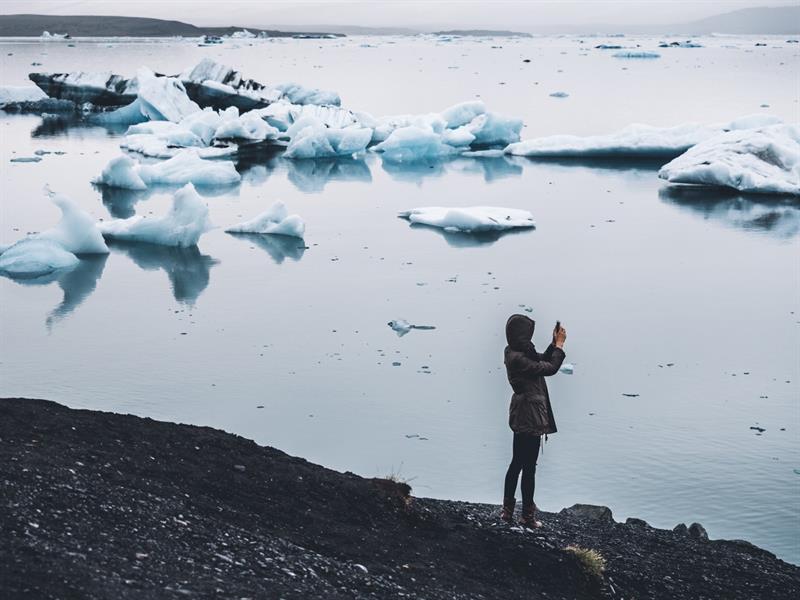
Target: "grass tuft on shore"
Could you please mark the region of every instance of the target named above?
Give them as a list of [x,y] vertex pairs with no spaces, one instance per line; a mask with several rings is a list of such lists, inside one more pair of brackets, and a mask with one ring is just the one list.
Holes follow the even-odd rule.
[[606,560],[597,550],[585,548],[575,545],[568,545],[565,550],[575,555],[578,559],[587,573],[599,579],[602,579],[606,566]]

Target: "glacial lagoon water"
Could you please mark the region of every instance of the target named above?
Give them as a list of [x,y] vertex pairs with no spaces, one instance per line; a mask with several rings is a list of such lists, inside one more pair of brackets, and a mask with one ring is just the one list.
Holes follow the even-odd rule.
[[[746,539],[800,564],[800,204],[773,199],[666,188],[656,177],[660,161],[533,161],[515,158],[464,158],[407,165],[388,164],[372,153],[359,159],[294,161],[267,154],[239,162],[242,185],[205,193],[216,228],[189,251],[126,243],[48,284],[0,280],[0,395],[50,398],[74,407],[108,410],[225,429],[336,469],[372,476],[394,473],[409,479],[417,495],[497,503],[512,441],[506,422],[509,393],[502,364],[503,325],[509,313],[528,310],[538,323],[535,342],[544,347],[556,318],[568,328],[567,354],[576,374],[555,376],[550,383],[559,432],[550,438],[539,461],[536,500],[547,511],[580,502],[610,505],[618,521],[634,515],[662,528],[699,520],[713,537]],[[658,38],[451,39],[428,37],[349,38],[338,40],[229,41],[217,47],[198,47],[196,40],[77,40],[74,45],[10,39],[0,44],[0,85],[25,85],[28,71],[109,70],[132,75],[140,65],[173,74],[209,55],[262,82],[294,81],[340,92],[345,106],[379,115],[438,111],[456,102],[481,97],[493,111],[524,118],[523,138],[558,133],[597,134],[638,122],[667,126],[687,122],[720,122],[751,113],[769,113],[798,122],[798,46],[776,37],[706,37],[701,48],[657,48]],[[43,185],[68,195],[98,219],[166,212],[171,190],[108,193],[89,182],[119,152],[120,131],[6,115],[0,117],[0,244],[53,225],[59,214],[42,192]],[[395,217],[398,211],[424,205],[497,205],[532,210],[538,228],[520,233],[480,238],[415,227]],[[224,227],[253,216],[279,198],[307,221],[306,249],[292,240],[224,234]],[[662,54],[658,60],[622,60],[593,47],[605,41]],[[436,328],[398,337],[386,323],[399,318]],[[37,150],[56,151],[36,163],[10,163]]]

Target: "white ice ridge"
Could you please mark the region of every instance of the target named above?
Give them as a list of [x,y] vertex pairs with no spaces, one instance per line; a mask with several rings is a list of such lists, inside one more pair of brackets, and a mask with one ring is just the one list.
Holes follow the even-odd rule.
[[713,137],[693,147],[661,168],[658,176],[674,184],[692,184],[730,188],[743,192],[774,194],[800,195],[800,125],[773,125],[757,129],[734,130]]
[[441,228],[447,231],[473,233],[508,230],[516,228],[531,228],[536,226],[532,214],[525,210],[497,207],[480,206],[463,208],[441,207],[422,207],[400,212],[398,216],[415,223]]
[[669,127],[657,127],[640,124],[632,124],[612,134],[588,136],[564,135],[556,135],[526,140],[508,145],[505,149],[505,153],[514,155],[545,158],[606,157],[650,157],[673,158],[691,147],[724,131],[739,130],[765,126],[782,122],[779,118],[766,115],[749,115],[728,123],[705,125],[692,123]]
[[0,106],[13,102],[21,102],[38,101],[47,97],[45,93],[39,88],[35,86],[0,86]]
[[238,183],[241,179],[232,162],[219,160],[204,160],[195,150],[188,149],[165,161],[153,164],[141,164],[129,157],[124,155],[111,160],[94,183],[114,187],[138,190],[142,190],[155,185],[183,185],[189,183],[199,186],[224,186]]
[[65,196],[47,191],[52,200],[62,212],[62,218],[56,227],[40,233],[31,235],[7,247],[0,252],[0,273],[13,277],[24,278],[35,278],[60,270],[74,267],[79,263],[76,255],[89,254],[107,254],[109,251],[91,216]]
[[269,209],[250,220],[242,222],[226,229],[227,233],[240,233],[273,234],[304,238],[305,224],[297,214],[289,215],[286,207],[283,202],[277,201]]
[[306,117],[294,123],[286,132],[291,141],[285,153],[285,157],[299,159],[344,156],[350,156],[364,151],[372,138],[372,129],[367,128],[351,127],[337,129],[326,127],[324,123],[312,117]]
[[167,246],[182,247],[195,246],[203,233],[212,228],[208,214],[208,208],[190,182],[174,193],[172,205],[168,213],[162,217],[152,217],[136,216],[126,219],[119,219],[99,223],[98,227],[104,237],[119,240],[141,242]]

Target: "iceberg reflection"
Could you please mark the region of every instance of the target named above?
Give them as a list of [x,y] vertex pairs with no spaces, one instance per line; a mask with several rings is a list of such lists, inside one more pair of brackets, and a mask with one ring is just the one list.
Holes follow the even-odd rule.
[[219,262],[210,256],[202,254],[196,246],[185,248],[162,246],[149,243],[109,241],[109,247],[113,252],[124,254],[130,258],[136,265],[145,270],[162,270],[167,274],[175,300],[181,303],[193,305],[208,285],[210,280],[210,268]]
[[735,191],[693,186],[669,186],[659,189],[659,198],[665,202],[686,210],[702,215],[704,219],[718,221],[729,227],[766,233],[779,238],[790,239],[800,234],[800,202],[790,197],[779,197],[751,194],[742,194]]
[[227,232],[232,236],[252,244],[268,253],[276,264],[281,264],[288,258],[295,261],[299,261],[302,257],[306,249],[305,243],[302,239],[283,235],[271,234],[243,233]]
[[455,248],[465,248],[485,246],[491,245],[503,237],[522,234],[535,230],[535,228],[502,230],[477,232],[469,233],[461,231],[449,231],[441,228],[419,223],[413,223],[408,227],[413,230],[426,230],[434,232],[442,236],[448,245]]

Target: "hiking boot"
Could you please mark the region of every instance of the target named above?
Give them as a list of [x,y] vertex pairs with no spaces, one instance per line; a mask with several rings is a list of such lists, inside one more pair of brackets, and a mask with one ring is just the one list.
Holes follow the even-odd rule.
[[512,497],[513,498],[504,498],[503,504],[500,516],[502,520],[508,523],[512,523],[516,500]]
[[533,529],[537,529],[542,527],[542,522],[535,519],[536,506],[535,504],[528,506],[523,506],[522,513],[520,520],[520,525],[527,528]]

